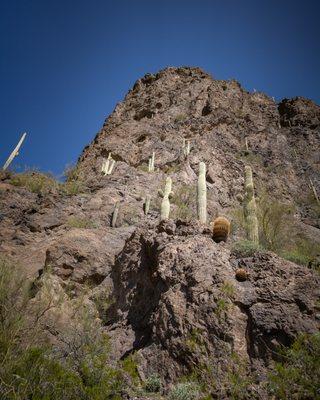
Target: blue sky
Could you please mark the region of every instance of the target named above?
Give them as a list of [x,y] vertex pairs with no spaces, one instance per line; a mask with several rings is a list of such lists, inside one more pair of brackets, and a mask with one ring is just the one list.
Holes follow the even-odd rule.
[[191,65],[201,67],[218,79],[236,78],[247,90],[258,89],[279,100],[285,97],[304,96],[320,103],[320,26],[319,21],[320,1],[292,1],[178,0],[54,0],[0,0],[0,120],[1,124],[0,163],[4,162],[23,132],[27,131],[28,135],[19,156],[13,164],[17,168],[34,167],[60,175],[67,164],[75,163],[84,146],[92,140],[106,118],[138,78],[149,72],[155,72],[167,66]]

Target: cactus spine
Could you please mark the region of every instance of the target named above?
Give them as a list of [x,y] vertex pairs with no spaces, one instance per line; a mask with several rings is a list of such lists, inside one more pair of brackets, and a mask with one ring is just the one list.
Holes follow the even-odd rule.
[[155,156],[155,152],[153,152],[151,157],[149,158],[148,171],[149,172],[154,172],[154,168]]
[[245,184],[244,208],[244,216],[245,220],[246,230],[247,239],[255,243],[259,244],[259,235],[257,214],[255,197],[254,194],[254,188],[253,183],[252,170],[250,166],[245,166],[245,181],[244,186]]
[[119,211],[120,206],[120,202],[118,200],[115,204],[113,213],[112,217],[111,226],[114,227],[116,226],[116,223]]
[[183,143],[182,148],[184,157],[187,158],[190,153],[190,140],[183,139]]
[[171,190],[172,188],[172,180],[169,176],[168,178],[167,176],[166,181],[164,192],[160,191],[160,195],[162,195],[163,199],[161,205],[161,220],[169,219],[170,209],[170,198],[172,195],[173,194]]
[[203,224],[206,224],[207,220],[207,197],[206,176],[206,166],[204,162],[200,162],[199,167],[199,172],[197,188],[197,199],[198,217],[199,221]]
[[110,151],[108,158],[106,159],[108,160],[104,160],[102,164],[102,168],[101,170],[104,175],[110,175],[112,172],[115,165],[115,160],[112,159],[112,156]]
[[148,215],[150,207],[151,197],[150,195],[146,195],[146,197],[144,203],[144,211],[145,215]]

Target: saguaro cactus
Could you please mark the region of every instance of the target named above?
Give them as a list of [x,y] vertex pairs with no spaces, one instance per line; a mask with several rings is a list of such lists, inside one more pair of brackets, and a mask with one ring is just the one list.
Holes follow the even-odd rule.
[[198,218],[199,220],[202,224],[206,224],[207,220],[207,196],[206,175],[206,166],[204,162],[200,162],[199,167],[199,172],[197,188],[197,200]]
[[148,171],[149,172],[154,172],[154,168],[155,156],[155,152],[153,152],[151,157],[149,158]]
[[110,175],[112,172],[115,165],[115,160],[112,159],[112,156],[110,151],[108,158],[106,159],[108,160],[104,160],[102,164],[102,168],[101,170],[104,175]]
[[183,139],[183,143],[182,148],[184,157],[187,158],[190,153],[190,140]]
[[24,133],[20,139],[17,145],[10,155],[6,162],[5,163],[3,167],[3,170],[6,170],[15,157],[19,154],[19,150],[26,136],[26,133]]
[[144,203],[144,212],[146,216],[149,212],[150,207],[151,197],[150,195],[146,195],[146,197]]
[[169,219],[170,209],[170,199],[173,193],[172,192],[172,179],[169,177],[167,177],[164,191],[159,191],[160,194],[163,198],[161,205],[161,220]]
[[119,211],[120,206],[120,202],[118,200],[115,204],[114,209],[112,216],[111,226],[114,227],[116,226],[116,223]]
[[253,183],[252,170],[250,166],[245,166],[245,180],[244,187],[245,191],[244,202],[244,212],[245,224],[247,239],[255,243],[259,244],[259,235],[257,214],[256,207],[256,203],[254,193],[254,187]]

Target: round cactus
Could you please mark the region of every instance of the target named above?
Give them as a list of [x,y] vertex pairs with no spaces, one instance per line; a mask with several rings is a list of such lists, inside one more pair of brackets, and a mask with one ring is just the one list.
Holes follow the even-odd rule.
[[214,220],[212,224],[213,232],[213,240],[217,243],[221,242],[222,241],[226,242],[230,232],[230,222],[224,217],[219,217]]

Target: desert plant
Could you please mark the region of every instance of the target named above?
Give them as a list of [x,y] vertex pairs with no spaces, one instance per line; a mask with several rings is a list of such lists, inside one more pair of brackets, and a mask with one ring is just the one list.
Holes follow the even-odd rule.
[[258,215],[260,239],[261,245],[266,249],[279,252],[279,250],[283,249],[290,241],[294,240],[294,226],[293,213],[294,209],[292,205],[289,205],[270,198],[267,194],[262,194],[258,201]]
[[190,152],[190,140],[183,139],[182,151],[183,153],[184,158],[187,158],[189,156]]
[[187,382],[183,383],[180,383],[175,386],[174,386],[169,394],[169,400],[195,400],[199,398],[200,393],[200,389],[197,383],[193,382]]
[[178,187],[174,194],[172,198],[172,203],[175,204],[176,208],[174,213],[174,217],[178,219],[187,220],[187,221],[191,220],[194,215],[193,211],[193,207],[195,203],[196,197],[196,192],[194,187],[190,185],[184,185],[179,187]]
[[147,378],[144,384],[144,385],[146,392],[155,393],[160,392],[161,390],[161,380],[158,375],[154,374]]
[[151,157],[149,158],[148,167],[148,172],[154,172],[155,168],[154,166],[155,160],[155,152],[153,152]]
[[257,215],[255,198],[254,193],[254,188],[253,184],[252,171],[251,167],[247,166],[245,168],[245,183],[244,190],[245,188],[244,206],[244,210],[245,224],[247,239],[255,243],[259,243],[259,239],[258,222]]
[[15,186],[24,187],[33,193],[42,194],[48,193],[50,191],[58,188],[58,183],[51,174],[46,174],[42,173],[32,170],[22,173],[16,174],[10,179],[10,183]]
[[20,148],[21,147],[24,140],[26,136],[26,133],[24,133],[20,139],[18,143],[14,149],[5,163],[2,169],[5,170],[7,169],[15,157],[18,156]]
[[111,152],[110,152],[107,159],[105,161],[105,159],[103,160],[101,168],[101,172],[105,175],[111,175],[115,165],[115,160],[112,159],[112,155]]
[[230,232],[230,223],[227,218],[222,217],[218,217],[213,221],[212,226],[212,236],[214,241],[218,243],[222,241],[226,242]]
[[232,253],[236,255],[238,257],[249,257],[253,256],[256,252],[262,250],[262,247],[256,243],[246,240],[241,240],[236,242],[235,242],[232,247]]
[[270,395],[282,400],[291,399],[299,399],[303,400],[316,399],[320,399],[320,334],[316,333],[312,335],[300,334],[291,347],[287,349],[283,349],[281,353],[282,361],[276,363],[273,370],[270,374],[268,379]]
[[164,191],[160,190],[159,191],[160,196],[162,197],[161,208],[161,220],[164,220],[169,218],[170,212],[170,198],[171,198],[173,194],[172,189],[172,180],[169,176],[166,179],[165,187]]
[[198,218],[201,224],[206,224],[207,218],[207,197],[206,176],[206,165],[204,162],[200,162],[199,167],[199,172],[197,188],[197,200]]

